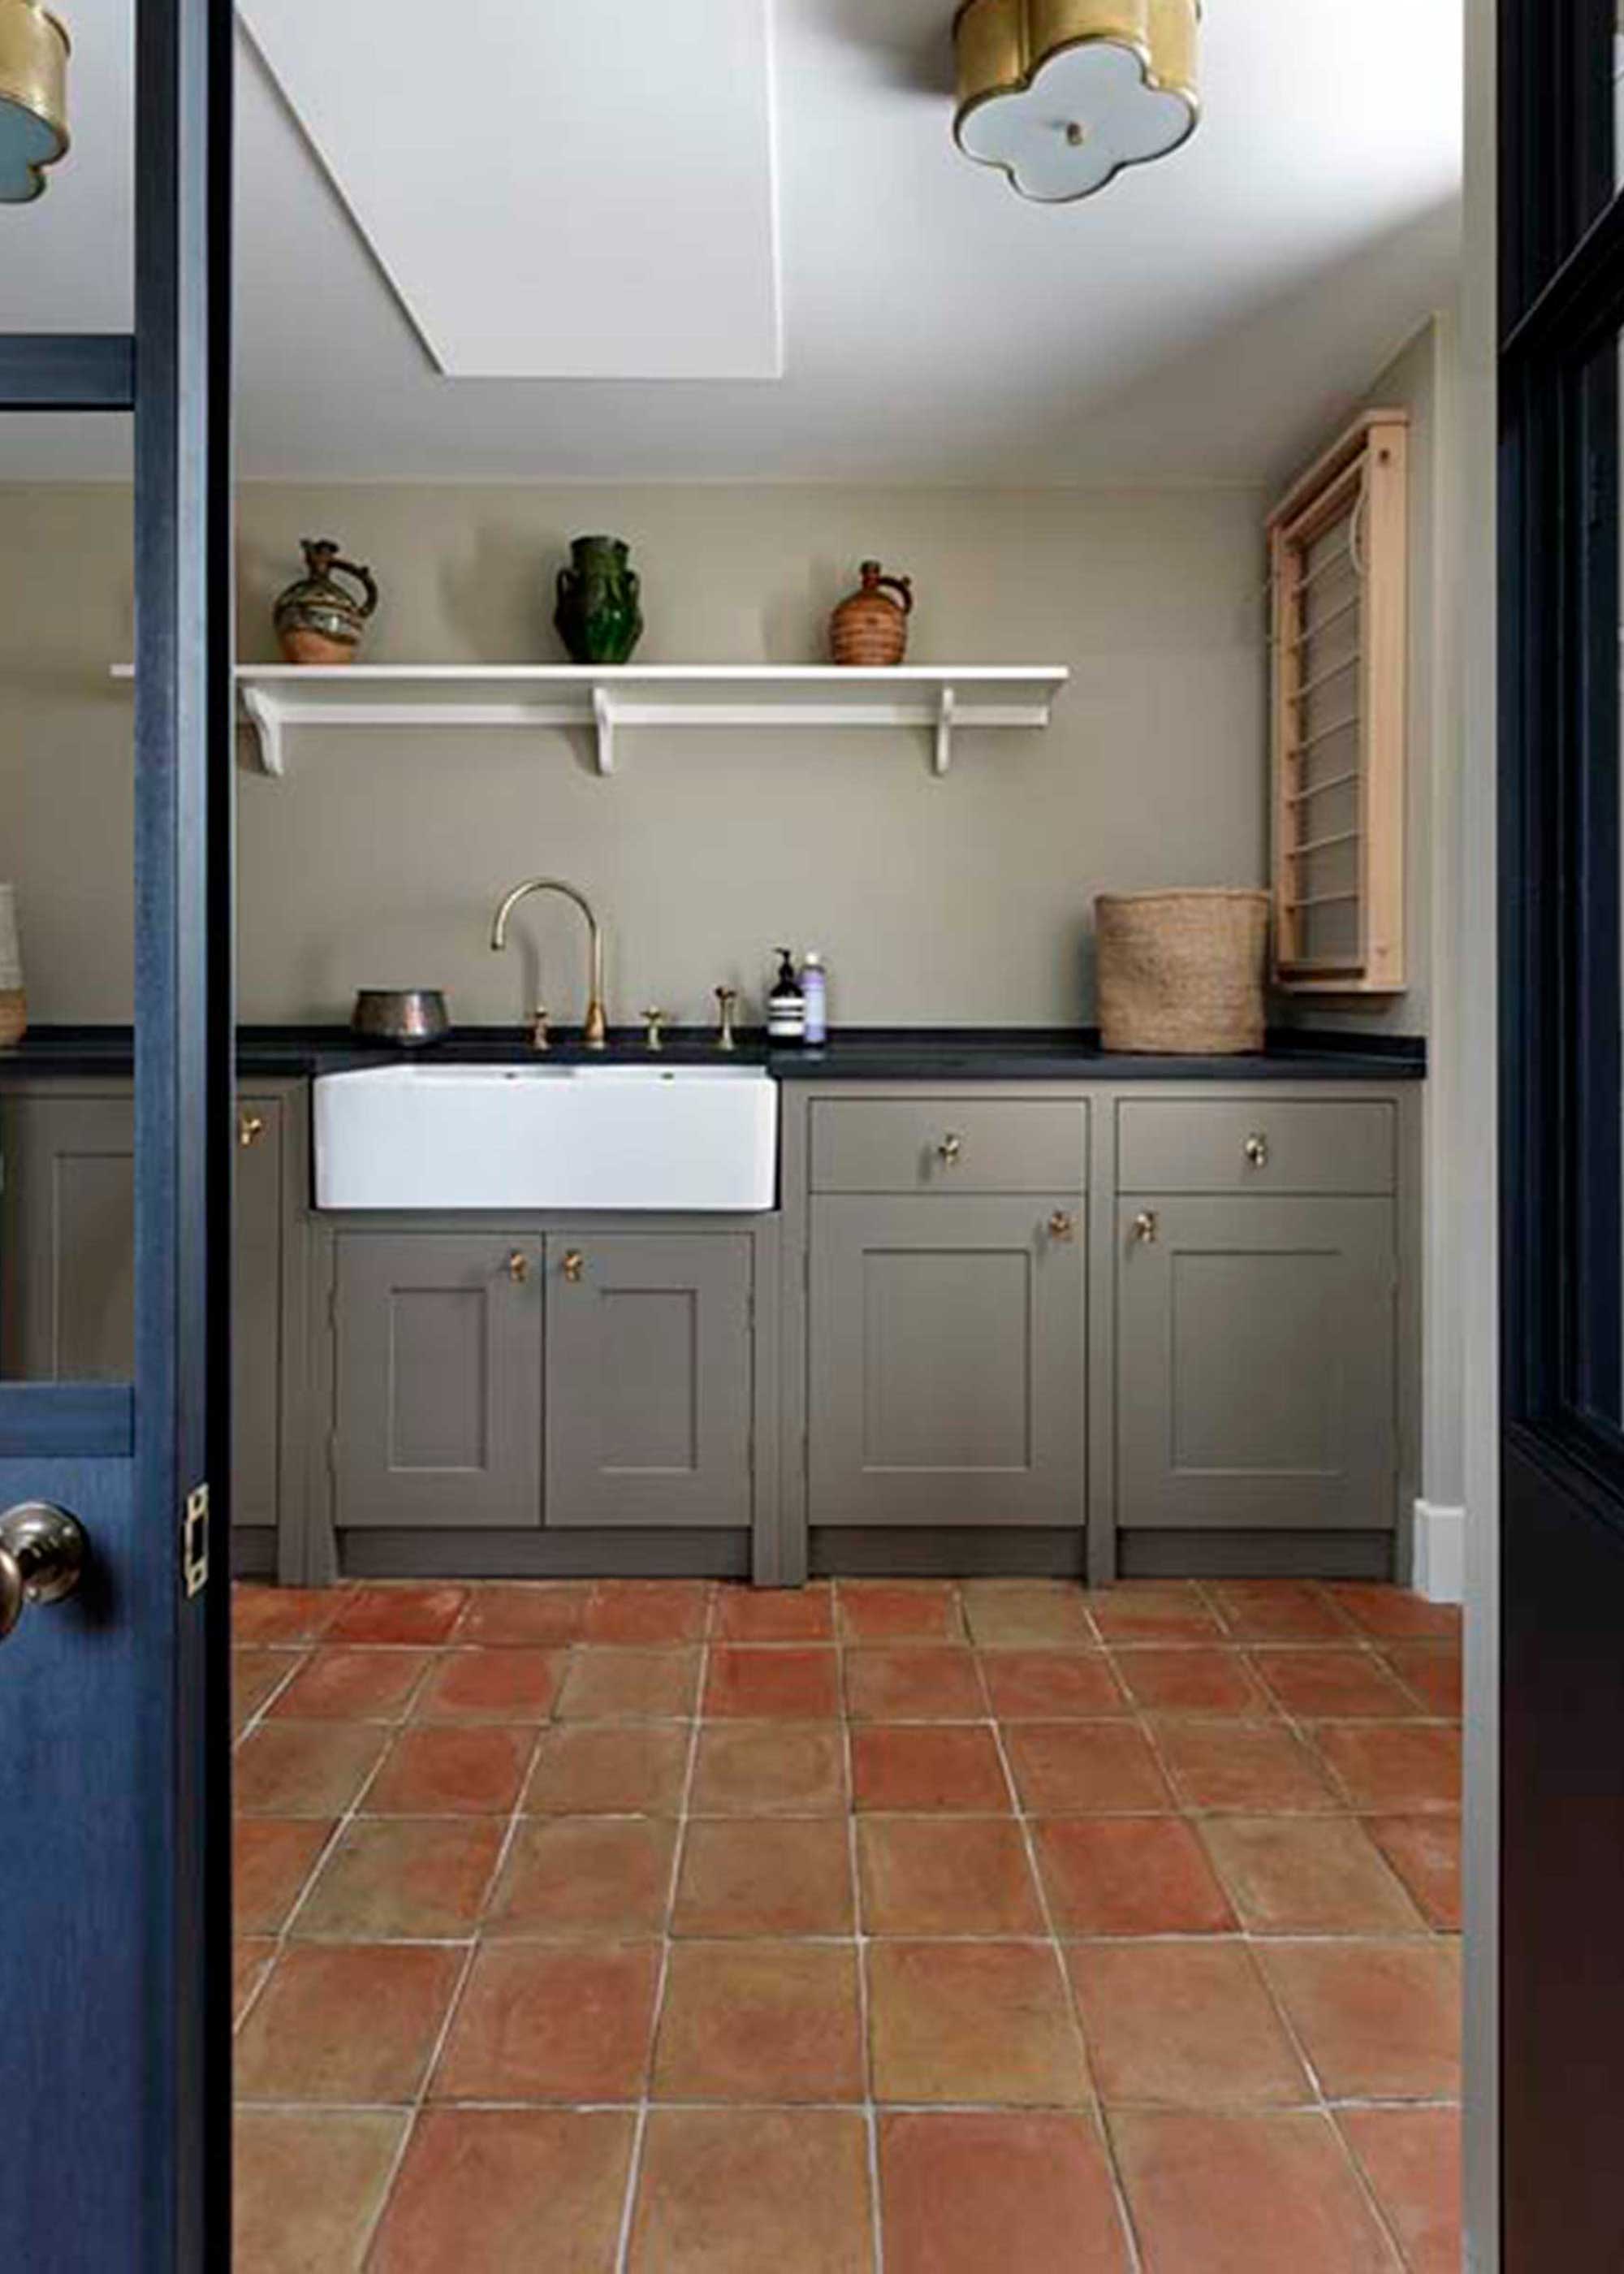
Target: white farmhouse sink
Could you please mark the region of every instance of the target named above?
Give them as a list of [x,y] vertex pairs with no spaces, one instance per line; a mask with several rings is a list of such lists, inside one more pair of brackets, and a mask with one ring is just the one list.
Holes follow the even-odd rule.
[[331,1210],[541,1209],[659,1211],[764,1211],[775,1205],[778,1087],[764,1071],[751,1067],[596,1065],[478,1066],[393,1065],[319,1077],[313,1087],[317,1207]]

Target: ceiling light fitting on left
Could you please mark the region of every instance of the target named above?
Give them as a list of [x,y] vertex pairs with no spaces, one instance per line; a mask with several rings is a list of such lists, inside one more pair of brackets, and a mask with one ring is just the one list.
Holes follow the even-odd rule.
[[46,169],[58,162],[69,148],[66,80],[71,41],[62,22],[32,0],[0,0],[0,203],[27,203],[40,196],[46,186]]

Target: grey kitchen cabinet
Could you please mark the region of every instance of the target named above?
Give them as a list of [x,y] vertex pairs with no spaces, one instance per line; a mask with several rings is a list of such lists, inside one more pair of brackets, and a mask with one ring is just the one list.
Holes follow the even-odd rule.
[[748,1527],[752,1520],[754,1292],[752,1242],[747,1234],[608,1231],[584,1227],[547,1237],[545,1524],[551,1527]]
[[334,1520],[340,1529],[433,1526],[458,1530],[533,1528],[541,1523],[544,1313],[544,1244],[538,1237],[470,1231],[364,1231],[337,1235],[333,1285],[333,1432],[330,1445]]
[[1117,1525],[1122,1529],[1391,1531],[1395,1519],[1397,1471],[1397,1238],[1395,1204],[1387,1198],[1200,1196],[1134,1193],[1116,1199]]
[[1074,1190],[1044,1195],[816,1195],[810,1202],[807,1447],[808,1515],[813,1526],[1080,1527],[1084,1514],[1086,1223]]

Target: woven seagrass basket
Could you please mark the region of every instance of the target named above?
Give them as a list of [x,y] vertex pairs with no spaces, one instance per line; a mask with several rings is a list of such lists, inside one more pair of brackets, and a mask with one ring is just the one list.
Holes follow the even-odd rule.
[[1265,982],[1270,901],[1260,891],[1183,890],[1098,897],[1095,902],[1099,1015],[1103,1049],[1114,1051],[1195,1055],[1245,1053],[1262,1050],[1266,1037]]

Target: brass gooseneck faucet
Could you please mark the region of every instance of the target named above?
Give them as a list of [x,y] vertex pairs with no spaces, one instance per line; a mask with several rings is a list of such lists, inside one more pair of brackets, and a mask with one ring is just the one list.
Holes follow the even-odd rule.
[[[515,886],[500,904],[493,920],[490,942],[492,952],[501,952],[506,946],[508,921],[516,907],[530,894],[554,893],[564,897],[579,909],[588,927],[590,948],[590,995],[583,1027],[583,1042],[589,1050],[603,1050],[606,1046],[606,1020],[604,1001],[604,956],[602,928],[590,903],[580,891],[563,880],[542,877],[528,880]],[[537,1048],[546,1048],[545,1040],[538,1040]],[[538,1031],[545,1035],[545,1026],[538,1026]]]

